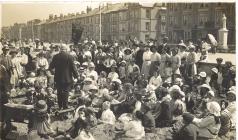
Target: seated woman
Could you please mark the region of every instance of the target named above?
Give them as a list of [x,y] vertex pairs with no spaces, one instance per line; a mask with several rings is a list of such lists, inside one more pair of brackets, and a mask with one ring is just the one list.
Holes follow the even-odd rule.
[[170,94],[172,97],[173,110],[173,114],[176,116],[182,115],[186,110],[186,106],[183,100],[183,99],[185,96],[184,92],[182,91],[181,90],[179,86],[175,85],[173,86],[169,89]]
[[219,130],[220,130],[221,125],[220,118],[220,114],[221,110],[220,106],[217,102],[213,101],[214,102],[209,102],[207,105],[207,109],[209,113],[207,115],[200,119],[199,118],[195,118],[194,117],[193,122],[198,128],[198,132],[197,137],[202,139],[211,140],[215,140],[217,138]]

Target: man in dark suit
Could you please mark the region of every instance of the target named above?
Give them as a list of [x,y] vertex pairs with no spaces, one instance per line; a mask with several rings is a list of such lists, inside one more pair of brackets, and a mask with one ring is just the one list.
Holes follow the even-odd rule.
[[74,64],[73,57],[69,54],[67,53],[67,49],[66,45],[61,45],[61,49],[60,53],[56,54],[53,58],[49,68],[50,70],[55,69],[54,79],[55,85],[57,89],[57,93],[58,103],[60,110],[61,108],[65,109],[68,108],[68,98],[69,92],[72,86],[73,82],[73,77],[76,78],[78,78],[78,73]]

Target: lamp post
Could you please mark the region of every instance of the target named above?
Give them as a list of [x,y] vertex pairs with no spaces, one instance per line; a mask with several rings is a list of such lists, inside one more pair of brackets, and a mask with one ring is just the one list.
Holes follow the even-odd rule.
[[102,33],[101,29],[102,31],[102,25],[101,21],[102,23],[101,16],[101,2],[99,5],[100,17],[100,21],[99,26],[100,30],[99,28],[100,32],[99,30],[100,34],[99,39],[100,45],[102,45],[102,38],[101,37]]

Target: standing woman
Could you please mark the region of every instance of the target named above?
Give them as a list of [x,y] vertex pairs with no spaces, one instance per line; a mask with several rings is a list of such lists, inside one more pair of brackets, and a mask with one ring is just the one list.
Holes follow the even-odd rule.
[[176,79],[175,75],[180,75],[180,69],[179,69],[181,65],[181,60],[179,55],[178,54],[178,49],[174,48],[175,49],[172,49],[171,64],[172,62],[171,66],[172,64],[172,75],[173,73],[172,77],[172,81],[174,81],[175,77]]
[[165,74],[166,62],[170,61],[170,57],[172,57],[170,55],[166,53],[165,49],[162,49],[161,52],[160,69],[160,74],[163,80],[165,78]]
[[10,52],[9,54],[11,55],[13,68],[13,72],[11,76],[11,80],[10,81],[13,88],[15,88],[15,86],[17,86],[19,78],[21,71],[21,66],[20,61],[18,57],[16,57],[18,53],[19,52],[15,49],[11,51]]
[[146,46],[145,48],[145,52],[143,54],[143,61],[141,73],[144,74],[146,79],[148,79],[149,75],[150,68],[151,64],[151,56],[152,52],[150,50],[149,46]]
[[187,56],[186,69],[186,78],[188,78],[190,80],[194,80],[192,79],[197,73],[196,59],[195,46],[191,44],[190,46],[189,44],[189,52]]
[[149,71],[150,76],[153,76],[154,70],[155,72],[158,68],[160,64],[161,58],[160,54],[158,53],[155,46],[153,46],[155,45],[151,46],[151,53],[152,51],[151,58],[151,62],[150,73]]

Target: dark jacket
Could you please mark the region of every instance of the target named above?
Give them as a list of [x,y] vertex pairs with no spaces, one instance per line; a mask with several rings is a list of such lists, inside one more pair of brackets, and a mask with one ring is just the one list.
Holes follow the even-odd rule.
[[61,52],[57,54],[53,57],[53,58],[51,63],[49,69],[55,69],[54,79],[56,83],[56,86],[62,84],[66,83],[68,84],[73,83],[73,77],[77,78],[78,76],[78,74],[76,68],[74,64],[73,57],[69,54],[65,52]]
[[174,139],[177,140],[196,140],[197,138],[197,127],[193,124],[188,124],[184,125],[181,129],[176,135]]

